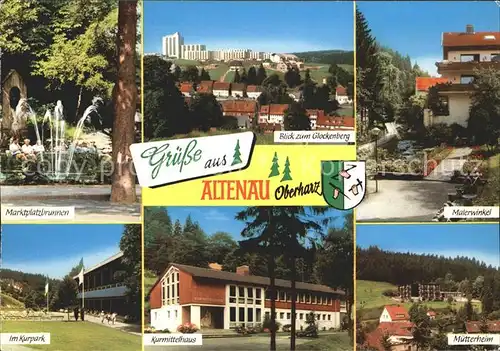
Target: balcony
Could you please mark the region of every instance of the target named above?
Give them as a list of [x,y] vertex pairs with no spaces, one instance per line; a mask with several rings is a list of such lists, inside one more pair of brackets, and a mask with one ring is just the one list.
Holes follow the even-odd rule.
[[[112,284],[98,287],[94,289],[89,289],[84,291],[84,298],[103,298],[118,297],[125,296],[127,288],[123,283],[119,283],[115,284]],[[77,298],[82,298],[82,292],[78,292]]]
[[435,85],[436,90],[440,93],[461,92],[468,92],[473,90],[474,88],[473,84],[460,84],[446,83],[443,83]]
[[452,71],[474,71],[474,69],[493,68],[500,69],[500,61],[480,61],[482,62],[474,61],[465,62],[445,61],[435,62],[438,69],[438,73],[441,74]]

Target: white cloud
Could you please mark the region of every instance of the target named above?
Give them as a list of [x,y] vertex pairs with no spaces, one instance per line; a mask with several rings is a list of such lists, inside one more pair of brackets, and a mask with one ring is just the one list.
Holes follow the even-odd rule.
[[440,76],[437,72],[437,68],[435,64],[437,62],[442,60],[442,58],[438,56],[434,57],[419,57],[412,59],[412,62],[413,66],[416,62],[419,65],[422,70],[426,71],[433,77],[440,77]]
[[86,252],[78,254],[64,256],[64,252],[56,258],[44,260],[36,260],[11,264],[7,261],[3,261],[3,268],[19,271],[27,273],[47,275],[51,278],[62,278],[69,273],[71,269],[79,263],[82,257],[86,268],[90,268],[94,266],[119,252],[120,251],[118,246],[112,246],[114,247],[103,248],[98,251]]

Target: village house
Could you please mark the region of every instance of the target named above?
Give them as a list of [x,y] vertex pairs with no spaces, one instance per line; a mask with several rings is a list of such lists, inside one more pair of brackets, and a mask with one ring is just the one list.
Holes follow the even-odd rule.
[[348,116],[331,116],[325,115],[320,113],[317,118],[316,125],[313,129],[322,130],[348,131],[353,131],[355,122],[354,117]]
[[243,83],[231,83],[231,96],[238,98],[243,98],[245,95],[245,84]]
[[219,97],[226,98],[230,96],[230,89],[231,83],[221,82],[214,82],[213,87],[213,94],[215,97]]
[[261,95],[263,90],[261,86],[253,85],[248,85],[246,88],[246,94],[248,98],[253,99],[257,99]]
[[250,128],[256,115],[258,110],[257,106],[257,102],[252,100],[225,100],[220,103],[222,108],[223,114],[225,116],[231,116],[236,118],[238,122],[238,128],[242,129],[246,129]]
[[234,60],[229,62],[229,69],[230,71],[234,71],[239,70],[240,72],[243,68],[243,62]]
[[[483,333],[481,330],[482,323],[479,321],[471,321],[465,323],[466,331],[469,334],[474,334]],[[488,320],[490,321],[486,321],[486,326],[487,332],[485,333],[492,334],[496,334],[500,333],[500,320]]]
[[379,320],[380,323],[390,322],[394,322],[409,321],[410,318],[408,313],[405,307],[397,305],[387,305],[382,312],[380,317]]
[[335,96],[335,100],[337,100],[340,105],[351,104],[353,103],[352,99],[348,96],[346,88],[342,86],[338,86],[336,89]]
[[[270,278],[252,275],[249,266],[238,266],[235,272],[222,271],[222,266],[212,262],[207,268],[203,268],[171,263],[150,290],[151,326],[158,330],[166,329],[175,331],[180,324],[193,323],[202,329],[232,329],[240,326],[251,327],[262,323],[266,317],[270,317],[270,294],[269,290]],[[315,314],[319,329],[335,329],[340,327],[342,314],[346,312],[345,293],[323,285],[297,282],[296,287],[297,295],[296,299],[297,309],[296,326],[306,328],[306,315],[311,312]],[[291,281],[276,279],[277,295],[276,303],[277,321],[282,325],[291,324],[291,296],[290,291]]]
[[379,324],[375,330],[367,334],[366,337],[365,344],[371,349],[375,349],[381,351],[386,351],[382,344],[382,340],[385,336],[391,344],[391,351],[410,351],[417,350],[416,346],[412,344],[413,335],[412,330],[415,325],[409,320],[410,318],[407,310],[403,306],[395,305],[386,305],[379,318]]
[[186,97],[190,97],[194,91],[194,88],[193,83],[187,82],[184,82],[180,83],[180,90],[182,94]]
[[259,124],[262,123],[280,124],[281,125],[284,123],[285,111],[287,111],[290,105],[287,104],[272,104],[268,105],[262,105],[259,112],[259,121],[258,119]]
[[447,78],[433,77],[416,77],[415,87],[415,91],[417,95],[426,95],[429,91],[430,88],[438,84],[447,83],[448,79]]
[[471,102],[470,94],[474,88],[472,84],[476,69],[491,67],[500,69],[500,36],[499,32],[475,32],[473,25],[467,25],[465,32],[448,32],[442,34],[443,60],[436,63],[439,74],[448,82],[436,84],[436,88],[441,99],[443,108],[435,112],[425,109],[424,114],[424,125],[427,126],[440,123],[451,124],[455,123],[467,127]]
[[324,117],[324,112],[323,110],[313,109],[306,109],[307,116],[309,117],[311,128],[311,130],[315,130],[317,126],[317,122],[318,116],[320,116]]
[[199,85],[198,86],[197,92],[199,93],[206,94],[211,94],[213,93],[214,81],[201,81]]

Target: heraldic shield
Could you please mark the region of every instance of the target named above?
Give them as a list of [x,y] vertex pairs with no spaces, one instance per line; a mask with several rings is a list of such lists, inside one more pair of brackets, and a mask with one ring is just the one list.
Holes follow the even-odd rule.
[[340,210],[349,210],[354,208],[359,205],[365,196],[366,190],[366,169],[364,161],[321,161],[322,189],[323,196],[328,205]]

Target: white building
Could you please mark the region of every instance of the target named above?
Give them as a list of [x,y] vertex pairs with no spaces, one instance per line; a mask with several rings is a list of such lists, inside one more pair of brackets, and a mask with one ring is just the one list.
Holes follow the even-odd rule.
[[[185,323],[192,323],[203,330],[204,328],[219,329],[230,329],[240,326],[250,327],[262,324],[265,318],[270,315],[270,307],[269,278],[251,275],[248,266],[238,266],[236,273],[222,271],[220,265],[211,264],[209,268],[172,264],[161,276],[150,291],[151,326],[158,330],[167,329],[174,333],[178,326]],[[339,329],[341,324],[341,313],[347,312],[344,300],[344,292],[321,285],[296,282],[296,328],[306,327],[306,316],[313,312],[320,330]],[[292,324],[290,282],[284,280],[276,279],[277,295],[276,304],[277,320],[281,325]]]
[[168,58],[181,58],[181,47],[184,43],[184,40],[178,31],[176,33],[162,37],[162,54]]

